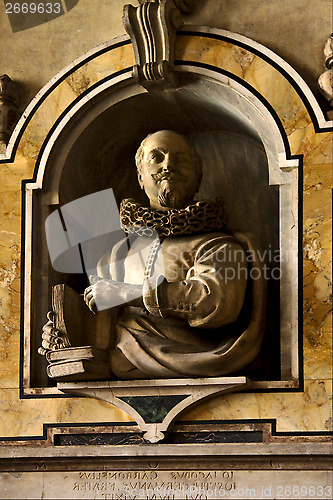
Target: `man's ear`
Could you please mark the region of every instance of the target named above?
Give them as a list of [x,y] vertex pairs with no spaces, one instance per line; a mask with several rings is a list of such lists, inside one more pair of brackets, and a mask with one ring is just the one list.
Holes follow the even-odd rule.
[[144,189],[143,181],[141,173],[139,170],[137,170],[138,182],[142,190],[143,189]]

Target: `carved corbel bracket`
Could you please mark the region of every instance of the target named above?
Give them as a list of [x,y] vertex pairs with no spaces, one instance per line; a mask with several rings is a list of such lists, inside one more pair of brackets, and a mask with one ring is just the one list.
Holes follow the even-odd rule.
[[19,118],[18,108],[19,104],[19,94],[17,86],[8,75],[5,74],[0,77],[0,152],[2,152],[6,149],[11,133]]
[[[330,107],[333,108],[333,36],[332,34],[326,42],[324,49],[325,64],[327,69],[324,73],[321,74],[318,80],[318,83],[320,91],[324,97],[328,102]],[[332,111],[328,112],[332,114]]]
[[162,440],[174,420],[185,410],[195,404],[213,396],[236,392],[250,388],[251,382],[247,377],[237,376],[239,377],[227,377],[192,379],[141,380],[129,381],[63,382],[57,385],[59,390],[68,394],[79,396],[93,397],[112,404],[130,415],[137,423],[139,427],[144,433],[144,438],[151,443],[156,443]]
[[174,57],[175,32],[183,25],[181,14],[188,14],[194,9],[194,0],[139,0],[140,5],[137,8],[129,4],[124,6],[123,21],[126,30],[130,36],[134,49],[136,64],[134,67],[133,74],[138,83],[148,89],[156,85],[175,86],[176,82],[173,63]]

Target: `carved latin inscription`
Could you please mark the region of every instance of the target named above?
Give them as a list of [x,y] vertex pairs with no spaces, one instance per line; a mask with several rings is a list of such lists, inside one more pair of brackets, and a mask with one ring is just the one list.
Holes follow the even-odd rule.
[[72,492],[93,492],[105,500],[143,498],[170,499],[183,498],[181,499],[217,498],[230,497],[230,491],[236,492],[235,474],[233,471],[185,470],[181,471],[126,471],[78,472],[79,479],[73,483]]

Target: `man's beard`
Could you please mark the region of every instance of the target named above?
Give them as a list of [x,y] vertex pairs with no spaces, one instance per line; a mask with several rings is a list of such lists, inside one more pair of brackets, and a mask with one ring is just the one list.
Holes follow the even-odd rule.
[[165,186],[160,192],[158,196],[158,200],[159,204],[163,207],[170,208],[183,208],[186,204],[186,199],[180,192],[173,190],[171,190],[169,186]]

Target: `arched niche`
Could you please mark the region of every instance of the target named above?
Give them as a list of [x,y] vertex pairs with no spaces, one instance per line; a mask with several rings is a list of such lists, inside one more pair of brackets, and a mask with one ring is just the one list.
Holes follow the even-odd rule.
[[[293,386],[298,375],[297,330],[297,269],[296,260],[298,241],[298,160],[288,158],[284,139],[276,119],[262,100],[239,82],[212,69],[184,64],[177,67],[179,86],[175,89],[156,90],[148,92],[133,82],[130,72],[125,72],[114,79],[97,84],[60,117],[45,141],[39,158],[35,183],[27,184],[27,216],[31,216],[32,224],[27,234],[27,241],[32,241],[32,246],[28,246],[28,271],[31,277],[25,320],[25,335],[30,334],[30,347],[31,359],[25,371],[30,390],[51,385],[45,374],[44,359],[34,355],[40,342],[40,332],[50,306],[51,286],[57,283],[67,283],[82,293],[86,284],[85,275],[55,272],[49,260],[44,228],[46,218],[62,205],[107,188],[112,188],[118,203],[125,197],[135,197],[144,201],[136,180],[134,155],[142,139],[149,133],[162,129],[176,130],[190,138],[203,159],[204,175],[198,199],[222,197],[229,216],[228,229],[249,232],[256,237],[262,250],[262,260],[275,275],[269,280],[267,326],[263,347],[260,355],[242,374],[250,376],[258,388]],[[96,262],[107,249],[101,245]],[[288,256],[279,262],[280,255]]]

